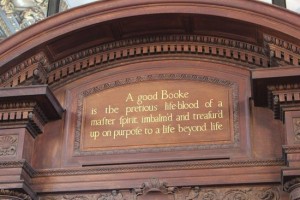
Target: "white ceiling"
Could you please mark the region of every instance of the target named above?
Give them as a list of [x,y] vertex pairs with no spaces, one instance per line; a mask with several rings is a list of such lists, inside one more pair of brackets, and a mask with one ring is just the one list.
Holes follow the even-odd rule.
[[94,2],[99,0],[66,0],[66,1],[70,8],[78,6],[89,3]]

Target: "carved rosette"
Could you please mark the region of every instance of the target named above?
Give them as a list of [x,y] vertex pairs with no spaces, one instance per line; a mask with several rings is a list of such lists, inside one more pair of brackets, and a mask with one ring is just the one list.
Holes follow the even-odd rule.
[[12,157],[16,155],[18,139],[18,136],[14,135],[6,135],[4,136],[0,136],[0,160],[3,157]]

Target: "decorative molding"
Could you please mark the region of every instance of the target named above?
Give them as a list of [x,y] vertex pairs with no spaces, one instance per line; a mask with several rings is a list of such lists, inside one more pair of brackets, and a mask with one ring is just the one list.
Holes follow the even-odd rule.
[[60,87],[61,84],[65,84],[71,81],[95,72],[114,67],[121,62],[123,65],[125,61],[134,62],[143,59],[151,58],[151,59],[163,57],[172,57],[172,59],[184,56],[195,59],[207,59],[216,60],[222,62],[233,63],[239,66],[244,66],[248,68],[269,67],[269,57],[264,55],[262,47],[252,44],[243,42],[220,37],[197,35],[169,35],[157,36],[149,36],[127,39],[105,44],[76,53],[58,61],[52,64],[47,68],[48,72],[48,79],[47,83],[53,88]]
[[294,44],[277,37],[265,34],[263,35],[265,43],[267,43],[267,45],[269,49],[269,53],[271,61],[271,63],[275,66],[273,67],[278,66],[278,62],[282,62],[288,64],[298,66],[300,65],[300,46]]
[[300,187],[296,188],[292,191],[291,191],[290,195],[290,199],[293,200],[299,200],[300,198],[300,188],[298,188]]
[[[128,78],[100,85],[83,91],[78,95],[77,106],[77,115],[75,135],[74,146],[74,155],[77,156],[85,155],[83,156],[94,155],[106,155],[117,154],[134,153],[155,152],[172,151],[180,151],[185,150],[185,151],[205,149],[220,149],[238,147],[240,140],[239,126],[238,107],[238,101],[239,91],[237,83],[227,80],[222,80],[214,77],[197,75],[191,74],[153,74],[141,76]],[[231,89],[232,94],[233,116],[233,131],[234,135],[233,142],[228,144],[220,144],[198,145],[181,146],[167,147],[143,148],[127,149],[107,150],[95,151],[83,151],[80,149],[81,143],[81,133],[83,106],[83,102],[84,98],[90,95],[109,89],[116,87],[130,84],[134,84],[142,82],[150,81],[154,81],[156,80],[185,80],[194,81],[202,83],[209,83],[226,87]]]
[[[144,36],[122,40],[112,42],[108,43],[84,50],[69,56],[58,61],[50,65],[48,69],[50,71],[52,71],[63,66],[98,53],[107,52],[119,48],[127,48],[131,46],[135,46],[135,52],[130,52],[126,51],[122,52],[122,55],[117,55],[113,54],[115,59],[119,59],[123,56],[131,56],[139,54],[139,53],[146,54],[150,53],[151,54],[167,52],[171,53],[179,52],[177,53],[182,53],[186,52],[191,53],[200,53],[220,55],[224,55],[223,52],[212,52],[216,49],[211,49],[204,44],[209,44],[216,45],[225,46],[233,48],[242,49],[246,51],[253,52],[260,54],[263,52],[263,48],[249,43],[244,42],[221,37],[202,35],[152,35],[148,36]],[[139,52],[138,49],[140,44],[144,45],[144,51]],[[190,42],[189,48],[185,48],[185,42]],[[145,48],[150,46],[146,44],[150,44],[152,48]],[[176,46],[173,42],[176,41]],[[199,44],[205,46],[198,46]],[[159,45],[155,43],[160,43]],[[167,45],[165,50],[165,45]],[[191,45],[194,44],[195,46]]]
[[187,161],[167,162],[147,163],[141,164],[119,165],[104,166],[92,167],[84,167],[69,169],[33,169],[24,159],[19,161],[0,161],[0,169],[11,168],[23,168],[32,178],[37,177],[62,176],[78,175],[103,174],[129,173],[136,172],[146,172],[157,171],[157,169],[164,170],[182,170],[199,169],[203,169],[230,168],[239,168],[256,167],[285,166],[284,160],[256,160],[234,161]]
[[[197,161],[188,161],[166,162],[148,163],[140,164],[120,165],[100,166],[92,167],[88,167],[73,169],[47,169],[35,170],[31,173],[33,177],[58,176],[78,175],[97,174],[110,174],[123,173],[144,172],[148,172],[160,170],[166,171],[175,170],[205,169],[228,168],[237,168],[258,167],[281,166],[285,166],[284,160],[259,160],[237,161],[204,161],[201,160]],[[1,169],[1,162],[0,167]]]
[[264,34],[264,43],[260,46],[244,42],[221,37],[200,35],[156,35],[139,37],[116,41],[104,44],[75,53],[60,60],[50,64],[46,56],[42,51],[21,63],[0,74],[0,86],[11,87],[22,85],[41,83],[46,83],[50,85],[54,88],[94,72],[113,67],[118,63],[131,62],[148,58],[172,56],[172,58],[176,57],[187,56],[196,59],[208,58],[213,60],[235,64],[249,68],[261,68],[276,67],[281,64],[299,66],[300,64],[300,47],[294,44],[272,36]]
[[5,200],[32,200],[32,199],[29,195],[14,191],[9,190],[5,190],[1,189],[0,192],[0,199]]
[[290,180],[285,182],[283,185],[283,190],[287,192],[291,192],[294,188],[295,190],[295,187],[300,187],[300,177],[295,177],[291,179]]
[[123,194],[122,193],[117,191],[118,190],[112,190],[112,192],[111,193],[101,194],[97,200],[126,200],[123,196]]
[[19,160],[17,161],[0,161],[0,169],[17,168],[21,168],[25,170],[30,177],[34,177],[36,173],[36,170],[31,167],[29,163],[25,160]]
[[38,80],[42,82],[47,77],[42,77],[45,75],[44,71],[46,72],[44,68],[47,64],[48,66],[48,59],[44,53],[40,52],[27,59],[15,66],[11,67],[6,71],[1,74],[0,75],[0,87],[14,87],[20,85],[29,85],[33,84],[38,81],[30,81],[28,84],[28,81],[33,79],[34,74],[39,77]]
[[144,182],[140,188],[135,188],[134,191],[136,195],[136,196],[145,195],[150,192],[159,192],[163,194],[173,194],[175,191],[175,187],[168,187],[166,182],[160,180],[156,178],[152,178],[148,181]]
[[300,153],[300,145],[291,146],[289,145],[284,145],[283,148],[284,153],[288,154],[289,153]]
[[293,127],[295,139],[295,141],[300,141],[300,118],[293,118]]
[[11,102],[1,101],[0,104],[0,123],[1,127],[9,127],[13,126],[20,127],[26,127],[32,135],[34,137],[43,132],[44,125],[48,122],[48,120],[41,108],[39,107],[37,102],[29,101],[23,101]]
[[12,157],[16,156],[17,149],[18,143],[18,136],[16,135],[4,135],[0,136],[0,159],[8,157]]
[[130,191],[126,191],[127,194],[125,199],[122,192],[117,190],[113,190],[110,192],[106,192],[106,191],[98,193],[89,193],[71,194],[53,195],[42,196],[38,199],[43,200],[134,200],[132,194],[130,194]]
[[266,88],[268,88],[268,107],[272,109],[274,112],[274,118],[277,119],[284,121],[284,112],[287,110],[298,108],[299,111],[300,109],[300,83],[295,83],[297,84],[288,84],[274,85],[270,85]]
[[[170,187],[164,186],[167,188],[171,188],[170,192],[161,193],[162,197],[165,196],[165,199],[169,199],[180,200],[255,200],[280,200],[281,198],[279,191],[279,186],[259,186],[257,187],[253,186],[219,187],[203,187],[199,186],[183,187]],[[137,195],[134,190],[122,190],[122,192],[116,190],[112,190],[111,192],[88,193],[74,194],[65,195],[63,194],[57,195],[53,194],[42,196],[41,195],[40,200],[104,200],[137,200],[142,199],[143,195]],[[151,192],[148,194],[151,195]]]
[[281,148],[283,148],[284,153],[288,154],[289,153],[300,153],[300,146],[299,145],[293,146],[287,145],[289,146],[285,145]]
[[[199,198],[200,194],[200,187],[198,186],[195,187],[190,189],[189,193],[188,194],[185,198],[185,200],[194,200]],[[203,196],[205,197],[202,199],[211,199],[215,197],[217,195],[214,192],[210,191],[208,192],[206,192]],[[176,197],[175,199],[177,199]]]
[[[282,57],[281,52],[281,47],[273,46],[272,42],[279,39],[269,35],[264,35],[264,44],[261,46],[251,44],[226,38],[200,35],[174,35],[154,36],[156,35],[127,39],[105,44],[76,53],[49,65],[48,70],[48,84],[52,87],[59,87],[62,82],[66,83],[93,71],[99,71],[111,67],[121,59],[123,63],[126,60],[133,62],[135,60],[145,59],[150,56],[150,58],[171,55],[174,59],[174,56],[178,57],[183,55],[198,59],[207,58],[224,62],[232,63],[249,68],[263,68],[276,67],[280,65],[300,65],[300,56],[292,54],[288,51],[284,51]],[[298,52],[300,48],[292,43],[280,40],[283,46]],[[280,51],[280,57],[273,53]],[[276,62],[273,61],[276,57]]]

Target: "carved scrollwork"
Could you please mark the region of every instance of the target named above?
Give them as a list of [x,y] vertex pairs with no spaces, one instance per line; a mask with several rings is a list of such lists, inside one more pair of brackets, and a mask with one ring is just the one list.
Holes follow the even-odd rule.
[[279,200],[279,193],[278,189],[271,188],[267,188],[267,189],[260,191],[257,195],[258,198],[262,200]]
[[293,189],[293,187],[300,184],[300,178],[298,177],[296,177],[284,183],[283,187],[284,191],[287,191],[288,192]]
[[123,194],[122,193],[117,191],[118,190],[111,190],[113,191],[109,194],[101,194],[99,198],[96,200],[126,200],[123,198]]
[[245,187],[247,186],[232,187],[203,188],[199,186],[189,187],[168,187],[166,182],[154,178],[143,183],[142,187],[131,190],[122,190],[122,192],[115,190],[110,191],[112,192],[94,193],[81,194],[67,195],[56,195],[40,197],[40,200],[107,200],[141,200],[148,195],[152,198],[151,193],[155,194],[159,193],[161,195],[159,199],[186,200],[280,200],[280,195],[279,190],[277,186],[268,186],[252,187],[253,186]]
[[193,200],[198,199],[200,191],[200,187],[197,186],[195,187],[194,188],[190,190],[189,194],[185,197],[185,200]]
[[250,200],[249,196],[246,191],[240,190],[229,190],[222,199],[223,200]]
[[153,178],[148,181],[143,183],[141,188],[136,188],[135,190],[135,194],[136,192],[137,196],[147,194],[149,192],[160,192],[164,194],[168,194],[176,192],[174,187],[168,187],[166,182],[160,181],[160,180],[156,178]]
[[284,182],[283,186],[283,190],[289,193],[290,195],[290,199],[293,200],[299,200],[300,198],[300,177],[294,177],[290,179],[285,182]]
[[40,197],[41,200],[131,200],[133,199],[132,195],[128,195],[131,193],[128,193],[126,199],[121,192],[116,190],[112,190],[111,192],[98,193],[94,193],[90,194],[91,193],[83,194],[76,194],[62,195],[48,196]]
[[293,125],[294,129],[293,127],[295,138],[295,140],[298,141],[300,140],[300,118],[294,118],[293,121]]
[[203,200],[217,200],[217,195],[215,191],[211,190],[207,191],[205,191],[202,197]]
[[3,200],[32,200],[32,198],[28,195],[21,193],[9,190],[0,190],[0,199]]

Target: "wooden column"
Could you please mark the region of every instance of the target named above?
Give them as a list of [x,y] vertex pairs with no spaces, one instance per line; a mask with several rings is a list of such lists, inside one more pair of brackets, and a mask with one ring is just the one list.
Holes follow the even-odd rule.
[[300,90],[298,84],[286,84],[282,85],[270,86],[268,87],[269,93],[269,105],[273,110],[275,114],[275,118],[281,119],[284,124],[285,129],[283,151],[283,155],[287,166],[282,168],[282,182],[284,190],[289,193],[291,200],[300,200]]
[[23,191],[34,199],[36,199],[35,192],[30,188],[31,175],[34,171],[31,166],[32,158],[34,151],[35,139],[38,135],[43,133],[44,125],[49,121],[60,119],[62,116],[63,110],[62,108],[50,90],[46,85],[41,86],[20,87],[10,88],[1,88],[0,91],[0,165],[4,166],[1,172],[0,177],[1,180],[0,189],[15,189]]

